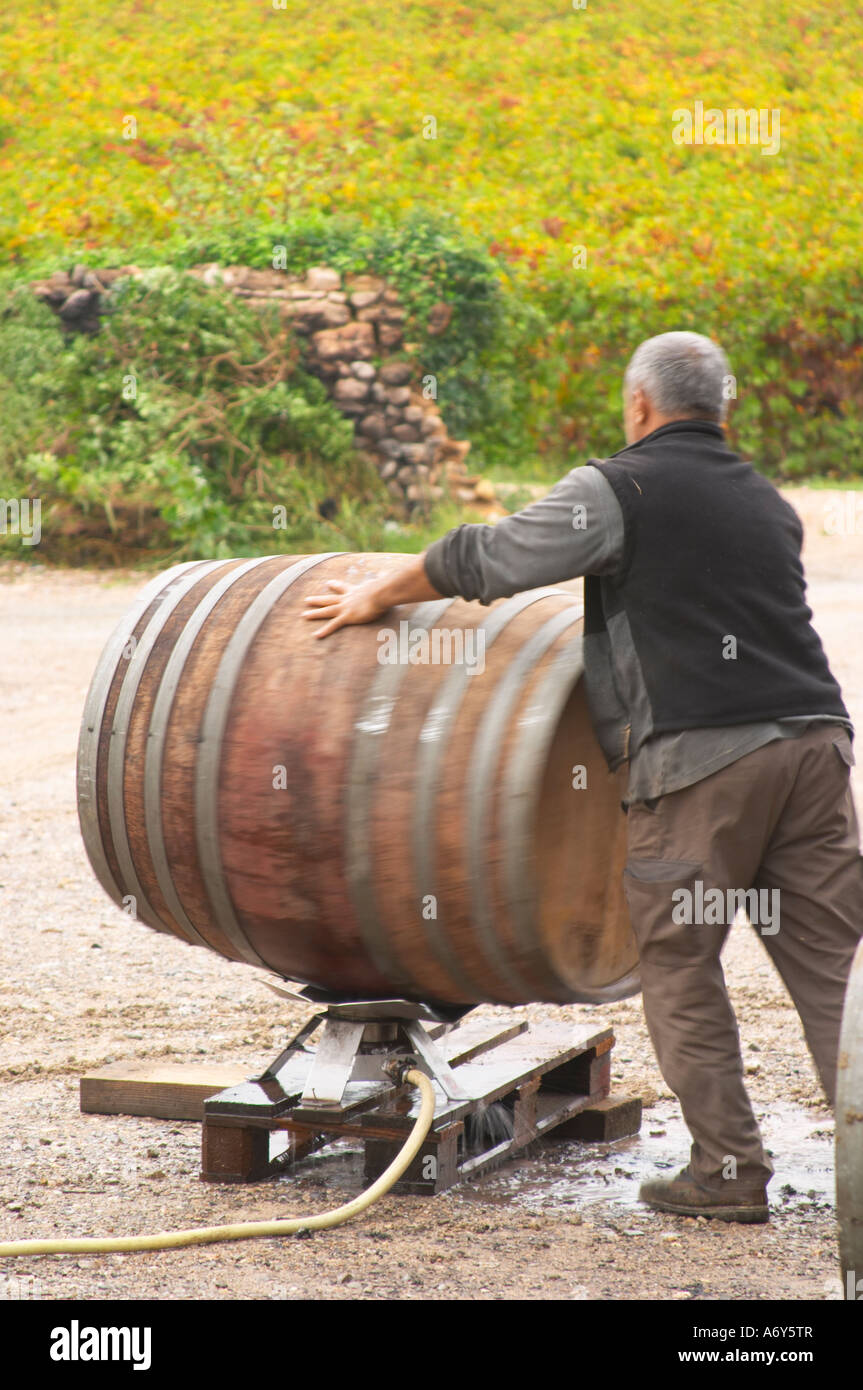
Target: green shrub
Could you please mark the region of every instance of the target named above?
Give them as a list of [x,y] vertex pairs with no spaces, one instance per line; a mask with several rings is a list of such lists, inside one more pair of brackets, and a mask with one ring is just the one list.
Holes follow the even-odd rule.
[[[0,320],[0,412],[10,424],[0,440],[0,495],[42,499],[43,556],[81,559],[116,558],[138,548],[177,558],[230,555],[255,550],[351,548],[338,543],[340,507],[350,497],[352,517],[359,501],[382,526],[387,515],[376,474],[353,450],[351,426],[329,402],[323,385],[299,368],[296,345],[286,338],[275,314],[253,311],[229,293],[207,289],[190,276],[154,270],[144,281],[120,280],[99,334],[66,336],[55,316],[23,287],[9,295]],[[328,498],[332,521],[325,522],[318,509]]]

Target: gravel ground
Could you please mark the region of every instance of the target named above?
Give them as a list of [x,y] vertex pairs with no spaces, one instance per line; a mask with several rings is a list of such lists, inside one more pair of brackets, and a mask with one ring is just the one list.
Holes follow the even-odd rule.
[[[359,1156],[349,1148],[272,1182],[235,1188],[200,1183],[198,1125],[121,1117],[82,1116],[78,1109],[78,1076],[111,1061],[166,1059],[239,1064],[253,1074],[275,1055],[304,1010],[276,1003],[255,972],[136,925],[110,904],[93,877],[80,842],[74,800],[74,746],[85,692],[103,642],[141,584],[140,576],[53,571],[8,563],[0,567],[0,705],[4,732],[0,786],[0,1076],[3,1092],[0,1168],[0,1239],[135,1232],[312,1213],[361,1189]],[[775,1159],[771,1223],[762,1227],[729,1226],[650,1213],[634,1200],[639,1179],[657,1169],[677,1170],[689,1147],[677,1108],[654,1064],[638,998],[595,1010],[530,1006],[527,1015],[611,1023],[616,1033],[614,1088],[645,1096],[642,1135],[610,1146],[547,1142],[531,1155],[482,1180],[433,1199],[390,1196],[356,1222],[310,1239],[251,1242],[153,1254],[37,1258],[0,1262],[0,1276],[31,1277],[44,1299],[394,1299],[828,1299],[840,1297],[832,1187],[832,1118],[820,1095],[796,1015],[754,932],[735,927],[726,950],[726,970],[743,1037],[750,1092]],[[807,525],[806,561],[816,622],[858,727],[863,727],[863,547],[858,536],[824,534],[825,508],[836,494],[795,488],[786,492]]]

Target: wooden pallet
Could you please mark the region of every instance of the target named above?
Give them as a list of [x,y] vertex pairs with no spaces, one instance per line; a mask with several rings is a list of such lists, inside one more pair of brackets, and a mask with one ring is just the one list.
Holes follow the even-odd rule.
[[[591,1139],[616,1139],[638,1131],[641,1120],[640,1098],[610,1096],[612,1029],[520,1020],[503,1026],[494,1020],[469,1019],[452,1028],[428,1027],[428,1034],[451,1067],[468,1099],[451,1099],[435,1080],[436,1117],[420,1152],[394,1190],[429,1195],[489,1171],[545,1135]],[[338,1106],[327,1109],[301,1104],[312,1051],[304,1048],[290,1056],[275,1076],[230,1087],[204,1102],[201,1178],[209,1181],[252,1182],[283,1173],[287,1163],[341,1137],[363,1141],[366,1182],[374,1181],[399,1152],[419,1110],[416,1090],[375,1081],[350,1081]],[[509,1111],[512,1134],[489,1147],[482,1147],[483,1113],[495,1102]],[[289,1137],[288,1151],[275,1159],[270,1158],[270,1134],[285,1130]]]

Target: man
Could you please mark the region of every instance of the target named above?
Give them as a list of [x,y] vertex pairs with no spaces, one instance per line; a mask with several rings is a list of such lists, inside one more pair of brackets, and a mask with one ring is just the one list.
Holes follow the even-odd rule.
[[[645,1016],[663,1076],[678,1098],[693,1141],[689,1165],[673,1179],[644,1183],[640,1198],[659,1210],[738,1221],[768,1220],[767,1187],[773,1172],[746,1091],[736,1022],[719,958],[737,905],[743,901],[795,1004],[826,1095],[835,1102],[838,1040],[846,981],[863,925],[863,870],[850,785],[853,727],[811,621],[800,557],[803,530],[796,514],[771,484],[727,447],[722,427],[729,366],[721,347],[695,333],[674,331],[641,343],[623,378],[626,446],[611,458],[574,469],[543,499],[492,526],[460,525],[395,574],[354,587],[332,581],[329,594],[310,597],[305,617],[324,620],[321,638],[345,624],[375,621],[393,605],[455,594],[484,603],[531,588],[585,575],[585,685],[597,735],[611,770],[629,762],[626,894],[639,951]],[[730,911],[693,912],[692,905],[729,902]]]

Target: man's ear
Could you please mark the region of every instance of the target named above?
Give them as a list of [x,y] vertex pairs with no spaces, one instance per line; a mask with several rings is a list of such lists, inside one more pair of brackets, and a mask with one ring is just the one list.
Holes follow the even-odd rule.
[[631,414],[633,421],[636,425],[642,425],[647,421],[649,414],[649,404],[643,389],[640,386],[635,388],[632,393],[631,408]]

